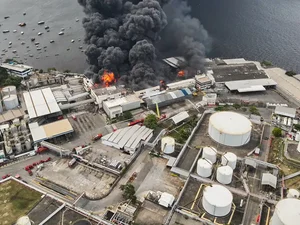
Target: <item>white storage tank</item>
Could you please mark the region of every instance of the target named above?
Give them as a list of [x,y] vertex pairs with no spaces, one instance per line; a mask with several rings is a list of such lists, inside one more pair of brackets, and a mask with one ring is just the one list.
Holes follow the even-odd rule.
[[166,136],[161,139],[161,151],[165,153],[166,154],[170,154],[174,152],[175,150],[175,139],[172,137]]
[[24,118],[24,120],[27,124],[29,121],[29,115],[27,114],[25,114],[23,120]]
[[298,141],[300,141],[300,132],[298,131],[295,136],[295,140]]
[[212,173],[212,163],[211,161],[207,159],[202,158],[198,160],[197,165],[197,174],[202,177],[210,177]]
[[17,153],[23,152],[22,151],[22,146],[20,142],[17,142],[15,145],[15,146]]
[[270,225],[299,225],[300,217],[300,200],[293,198],[286,198],[288,199],[283,199],[279,201],[276,205],[274,213],[270,221]]
[[16,86],[7,86],[2,89],[2,94],[3,96],[12,95],[16,95],[17,93]]
[[289,189],[287,193],[287,198],[299,198],[299,191],[295,189]]
[[31,222],[28,216],[24,216],[22,217],[21,217],[17,220],[16,225],[31,225]]
[[18,107],[19,103],[18,100],[17,95],[11,95],[7,96],[4,96],[3,98],[3,102],[6,109],[7,110],[13,109],[17,107]]
[[13,124],[10,128],[10,132],[13,133],[17,133],[18,131],[17,132],[17,127],[14,125]]
[[282,124],[286,126],[287,124],[287,117],[284,117],[282,123]]
[[203,152],[202,157],[203,158],[210,160],[213,164],[216,162],[217,154],[217,150],[215,148],[210,146],[207,146],[203,148]]
[[233,197],[231,192],[226,188],[220,185],[213,185],[205,188],[203,192],[202,205],[206,212],[216,217],[220,217],[225,216],[230,212],[232,205]]
[[244,116],[240,114],[233,112],[217,112],[210,116],[208,132],[211,138],[217,142],[224,145],[231,146],[241,146],[246,144],[249,142],[251,135],[252,125],[251,121]]
[[29,139],[25,141],[26,150],[28,151],[32,148],[30,139]]
[[233,173],[233,169],[229,166],[220,166],[217,170],[217,174],[216,178],[219,183],[226,184],[230,184],[232,180]]
[[221,163],[222,165],[226,165],[230,166],[234,171],[235,167],[236,169],[237,157],[234,153],[228,152],[226,153],[222,156]]
[[281,121],[281,117],[279,116],[277,116],[277,122],[279,125]]
[[290,118],[288,118],[287,122],[287,126],[291,126],[292,124],[292,119]]

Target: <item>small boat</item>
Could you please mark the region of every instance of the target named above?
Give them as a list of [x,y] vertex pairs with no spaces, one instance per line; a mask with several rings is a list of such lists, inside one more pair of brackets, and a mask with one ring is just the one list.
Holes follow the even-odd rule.
[[64,31],[65,29],[66,28],[61,28],[61,31]]
[[59,56],[58,52],[56,55],[55,53],[55,56]]
[[26,14],[26,12],[23,12],[24,17]]
[[42,49],[41,48],[37,48],[38,51]]
[[12,45],[12,42],[9,42],[9,45]]
[[81,40],[79,37],[78,41],[82,41]]
[[30,53],[29,57],[33,57],[32,53],[31,55]]
[[84,47],[80,46],[79,45],[79,49],[82,49]]
[[39,42],[36,42],[33,44],[38,45],[39,45]]
[[76,19],[76,22],[79,22],[79,19]]
[[48,47],[46,46],[43,47],[44,49]]
[[49,26],[45,26],[46,31],[48,28],[49,30]]
[[44,33],[42,32],[40,32],[39,31],[38,36],[40,36]]
[[64,35],[64,32],[60,32],[57,34],[61,35]]
[[22,35],[25,33],[22,31],[21,34]]
[[67,51],[71,50],[69,49],[71,48],[67,48]]
[[19,23],[19,26],[22,27],[26,26],[26,23],[22,22],[24,23]]
[[9,33],[9,30],[3,30],[3,33]]
[[26,42],[21,42],[21,45],[24,45],[25,43]]
[[11,48],[13,46],[8,46],[8,48]]
[[31,38],[31,41],[34,42],[35,40],[35,38]]
[[16,33],[17,31],[18,30],[13,30],[13,33]]
[[47,32],[51,32],[50,31],[48,28]]
[[54,40],[50,40],[50,43],[54,43]]
[[71,43],[74,43],[74,40],[72,38]]
[[29,48],[29,46],[26,46],[26,48]]
[[5,16],[4,19],[6,19],[11,18],[9,16]]
[[13,50],[12,53],[17,53],[17,50]]
[[40,21],[39,20],[38,25],[42,25],[46,22],[43,21]]

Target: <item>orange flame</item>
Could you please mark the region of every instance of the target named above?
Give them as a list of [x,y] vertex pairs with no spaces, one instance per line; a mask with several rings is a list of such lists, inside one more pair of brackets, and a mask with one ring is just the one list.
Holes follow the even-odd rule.
[[185,72],[182,70],[178,72],[178,76],[181,77],[185,75]]
[[104,83],[105,87],[109,87],[111,84],[116,82],[115,77],[113,72],[109,72],[106,70],[105,70],[101,78],[102,82]]

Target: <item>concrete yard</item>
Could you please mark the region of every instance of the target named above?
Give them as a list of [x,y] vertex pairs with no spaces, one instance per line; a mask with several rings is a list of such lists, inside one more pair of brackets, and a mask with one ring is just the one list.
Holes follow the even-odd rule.
[[68,159],[61,159],[56,161],[49,165],[47,165],[39,172],[39,176],[49,180],[70,190],[76,193],[80,194],[84,192],[86,196],[93,199],[96,198],[100,198],[104,196],[109,192],[111,187],[117,178],[115,175],[101,171],[80,164],[76,164],[74,168],[68,168]]
[[298,144],[296,143],[288,143],[287,150],[287,152],[290,158],[300,161],[300,152],[297,151]]
[[150,201],[146,201],[148,200],[144,201],[141,207],[138,212],[138,214],[135,220],[136,225],[137,224],[144,225],[152,225],[163,224],[164,222],[164,220],[168,212],[169,211],[165,208]]

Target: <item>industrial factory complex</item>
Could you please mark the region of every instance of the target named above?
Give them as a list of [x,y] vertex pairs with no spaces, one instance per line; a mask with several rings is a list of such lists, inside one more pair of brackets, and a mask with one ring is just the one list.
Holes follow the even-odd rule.
[[0,176],[0,212],[2,224],[72,224],[76,225],[91,224],[119,225],[140,224],[229,225],[299,225],[300,216],[300,80],[285,75],[285,71],[279,68],[263,66],[258,62],[241,59],[209,59],[205,61],[206,73],[185,77],[188,72],[181,68],[183,57],[163,59],[179,77],[173,82],[162,80],[154,87],[136,91],[119,84],[115,79],[103,78],[103,84],[97,84],[82,74],[71,74],[54,71],[38,74],[31,67],[1,64],[11,74],[24,77],[21,87],[9,86],[1,88],[0,117]]

